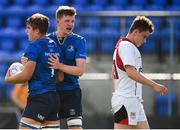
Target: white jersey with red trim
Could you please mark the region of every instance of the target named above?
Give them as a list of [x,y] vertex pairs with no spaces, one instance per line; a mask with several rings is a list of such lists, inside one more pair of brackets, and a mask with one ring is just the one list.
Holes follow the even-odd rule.
[[115,90],[113,94],[115,96],[132,97],[136,97],[140,99],[142,99],[142,84],[139,83],[135,81],[128,77],[127,73],[125,72],[125,68],[123,68],[127,65],[129,65],[134,66],[140,73],[142,70],[142,66],[141,55],[139,51],[135,45],[130,41],[126,38],[121,38],[118,42],[116,46],[116,48],[113,55],[113,61],[115,84]]

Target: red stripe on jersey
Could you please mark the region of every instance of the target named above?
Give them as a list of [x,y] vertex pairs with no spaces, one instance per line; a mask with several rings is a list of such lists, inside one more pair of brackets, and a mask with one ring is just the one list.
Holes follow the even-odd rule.
[[122,38],[118,41],[129,41],[131,43],[136,46],[136,44],[134,43],[129,39],[125,37],[120,37]]
[[133,44],[135,45],[132,41],[125,37],[121,37],[119,41],[117,43],[115,47],[116,48],[118,48],[121,41],[128,41]]
[[124,71],[125,71],[124,65],[120,57],[119,53],[119,49],[117,47],[116,58],[118,68]]
[[113,60],[114,72],[113,76],[114,74],[114,79],[118,79],[119,78],[118,75],[117,69],[115,64],[115,60]]
[[119,122],[119,124],[124,124],[128,125],[128,117],[124,119]]
[[133,42],[131,42],[128,38],[124,37],[122,37],[117,43],[115,48],[117,49],[116,55],[116,59],[118,68],[124,71],[125,71],[124,65],[120,57],[119,50],[118,51],[119,46],[122,41],[128,41],[133,44]]

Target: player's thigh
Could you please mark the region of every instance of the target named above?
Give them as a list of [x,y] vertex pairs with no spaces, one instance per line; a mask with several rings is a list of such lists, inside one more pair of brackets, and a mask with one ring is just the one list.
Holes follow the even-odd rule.
[[60,106],[58,105],[59,101],[55,100],[58,99],[58,96],[56,92],[49,92],[47,93],[46,93],[31,97],[32,98],[28,98],[28,102],[23,114],[23,117],[29,118],[40,122],[41,123],[43,123],[45,121],[55,121],[59,120],[58,117],[58,109],[56,109]]
[[118,111],[114,113],[114,129],[128,129],[133,128],[130,124],[129,126],[128,117],[128,113],[125,106],[123,104],[123,107],[122,105]]
[[50,121],[54,122],[59,121],[59,115],[58,117],[59,108],[60,104],[59,106],[60,103],[59,96],[57,93],[49,93],[49,95],[47,95],[47,99],[48,103],[45,110],[48,112],[47,117],[46,115],[46,120],[44,121],[49,121],[52,122]]
[[138,129],[150,129],[148,122],[149,121],[141,121],[139,122],[138,122],[135,128]]
[[46,121],[43,123],[42,124],[42,125],[55,124],[59,124],[60,123],[59,119],[58,121]]
[[121,105],[120,104],[119,109],[116,110],[114,114],[115,123],[125,126],[124,125],[134,126],[137,125],[137,124],[139,120],[139,118],[140,114],[139,116],[141,109],[141,103],[135,98],[127,98],[123,103],[123,105]]
[[46,130],[53,129],[60,129],[60,121],[59,120],[57,121],[45,121],[43,124],[42,122],[41,129],[42,130],[48,129]]
[[74,90],[70,90],[72,91],[62,93],[62,95],[60,95],[60,101],[61,99],[60,103],[61,101],[60,106],[60,112],[59,114],[61,118],[66,118],[66,119],[70,117],[81,116],[82,116],[82,100],[81,91],[80,89],[76,89]]
[[130,129],[134,128],[134,126],[125,124],[114,123],[114,129]]
[[137,129],[149,129],[149,125],[148,122],[144,109],[143,104],[141,104],[140,110],[138,116],[138,122],[136,126]]
[[29,118],[23,117],[22,117],[20,121],[19,128],[20,129],[39,129],[41,127],[41,123],[35,120]]

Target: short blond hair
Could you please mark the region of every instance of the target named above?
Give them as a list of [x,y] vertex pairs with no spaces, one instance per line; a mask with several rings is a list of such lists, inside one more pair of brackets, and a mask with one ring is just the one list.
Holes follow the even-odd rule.
[[148,31],[147,30],[151,33],[154,32],[154,26],[151,20],[144,16],[137,16],[134,20],[132,24],[131,25],[130,29],[130,33],[132,33],[134,29],[138,29],[140,32],[144,31]]
[[56,11],[56,17],[55,15],[56,19],[60,18],[64,15],[66,15],[75,16],[76,14],[76,9],[74,7],[66,6],[59,6],[57,10]]

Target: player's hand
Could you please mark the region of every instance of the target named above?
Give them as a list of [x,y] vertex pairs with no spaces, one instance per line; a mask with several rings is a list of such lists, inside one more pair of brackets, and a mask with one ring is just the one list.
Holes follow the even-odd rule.
[[59,58],[58,57],[54,55],[50,55],[48,59],[48,63],[50,66],[50,68],[55,69],[59,69],[60,67]]
[[5,77],[5,81],[8,82],[9,82],[10,77],[11,77],[9,69],[8,69]]
[[28,62],[28,58],[23,56],[21,58],[21,62],[23,65],[23,66]]
[[154,90],[160,94],[162,96],[166,95],[168,90],[166,86],[159,84],[157,84],[154,88]]

